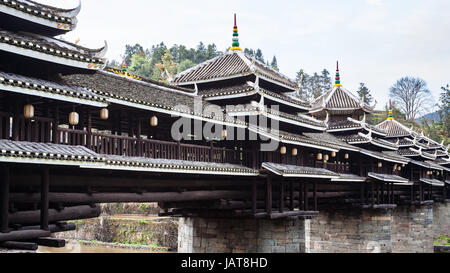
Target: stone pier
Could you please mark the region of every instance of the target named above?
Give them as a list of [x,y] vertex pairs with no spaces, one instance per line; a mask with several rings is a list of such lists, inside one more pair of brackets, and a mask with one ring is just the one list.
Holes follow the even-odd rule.
[[179,223],[178,240],[178,252],[183,253],[299,253],[306,252],[307,247],[305,244],[305,220],[275,220],[277,221],[261,220],[215,219],[197,218],[181,218]]
[[434,252],[433,241],[435,237],[449,234],[449,219],[450,205],[440,203],[433,206],[400,206],[395,209],[384,210],[348,209],[322,211],[311,220],[279,220],[273,221],[261,220],[223,219],[189,218],[180,218],[178,230],[178,251],[182,253],[430,253]]

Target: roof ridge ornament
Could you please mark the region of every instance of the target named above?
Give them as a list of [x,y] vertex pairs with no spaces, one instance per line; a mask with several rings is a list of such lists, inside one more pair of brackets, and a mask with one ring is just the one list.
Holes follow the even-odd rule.
[[394,119],[393,112],[393,108],[391,99],[390,98],[389,103],[388,108],[389,106],[388,120],[392,120]]
[[232,46],[230,50],[231,51],[242,51],[241,47],[240,49],[239,38],[236,14],[234,14],[234,24],[233,33]]
[[339,64],[338,60],[337,63],[337,67],[336,74],[335,83],[334,87],[342,87],[340,79]]

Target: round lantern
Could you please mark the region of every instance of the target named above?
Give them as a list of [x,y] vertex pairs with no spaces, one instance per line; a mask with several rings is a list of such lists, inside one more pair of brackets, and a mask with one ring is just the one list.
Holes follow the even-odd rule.
[[378,163],[378,168],[382,168],[383,167],[383,163],[381,162]]
[[24,116],[26,119],[30,119],[34,117],[34,106],[30,104],[28,104],[24,106]]
[[69,123],[70,125],[75,126],[79,124],[79,114],[76,112],[71,112],[69,115]]
[[345,159],[349,159],[349,154],[345,154],[344,157]]
[[298,154],[298,149],[294,148],[292,151],[292,156],[297,156]]
[[109,117],[109,110],[105,108],[104,108],[100,110],[100,118],[103,120],[107,120]]
[[332,152],[331,155],[332,158],[335,158],[337,156],[336,152]]
[[397,170],[400,171],[402,170],[402,167],[400,165]]
[[153,116],[150,121],[151,126],[154,127],[158,126],[158,118],[155,116]]
[[325,155],[324,156],[324,162],[328,162],[329,160],[329,155],[327,154]]
[[284,155],[287,153],[287,148],[284,146],[282,146],[280,150],[280,152],[283,156]]
[[227,138],[227,130],[225,129],[223,130],[222,131],[222,138],[225,139]]
[[317,155],[317,160],[320,161],[323,159],[323,155],[324,154],[320,153],[318,154]]

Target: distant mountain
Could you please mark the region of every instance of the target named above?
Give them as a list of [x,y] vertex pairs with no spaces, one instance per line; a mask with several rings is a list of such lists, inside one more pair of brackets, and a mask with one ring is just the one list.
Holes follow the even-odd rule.
[[438,121],[440,118],[439,114],[437,113],[439,112],[432,112],[434,113],[430,113],[424,116],[417,119],[416,120],[417,123],[421,124],[423,119],[428,120]]

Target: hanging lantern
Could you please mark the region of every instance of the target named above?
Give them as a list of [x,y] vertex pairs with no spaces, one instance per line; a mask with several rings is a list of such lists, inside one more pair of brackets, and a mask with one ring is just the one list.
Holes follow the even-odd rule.
[[280,152],[283,156],[284,155],[287,153],[287,148],[284,146],[282,146],[280,150]]
[[292,151],[292,156],[297,156],[298,154],[298,149],[294,148]]
[[153,127],[157,127],[158,125],[158,118],[155,116],[153,116],[150,121],[151,126]]
[[104,108],[100,110],[100,118],[103,120],[107,120],[109,117],[109,110],[105,108]]
[[400,171],[402,170],[402,167],[400,165],[397,170]]
[[26,119],[30,119],[34,117],[34,106],[30,104],[28,104],[24,106],[24,115]]
[[322,161],[323,159],[323,155],[324,154],[321,153],[317,154],[317,159],[318,161]]
[[76,112],[71,112],[69,115],[69,123],[70,125],[75,126],[79,124],[79,114]]
[[402,167],[405,168],[406,166],[406,164],[402,164]]
[[325,163],[329,161],[329,155],[327,154],[325,155],[324,156],[324,161]]
[[349,154],[348,153],[344,155],[345,160],[346,159],[349,159]]
[[378,168],[382,168],[383,167],[383,163],[381,162],[378,163]]
[[337,156],[336,152],[332,152],[331,155],[332,158],[335,158]]
[[223,129],[225,130],[222,130],[222,139],[226,139],[227,137],[227,132],[228,134],[227,129]]

